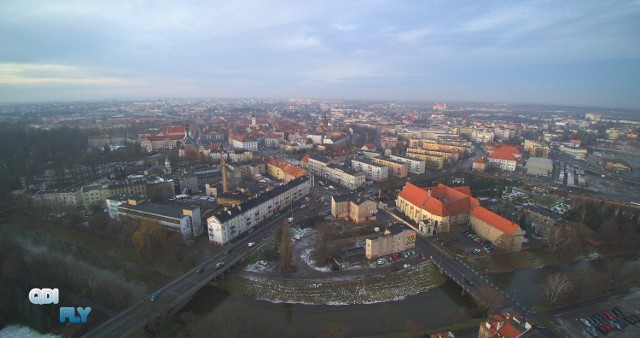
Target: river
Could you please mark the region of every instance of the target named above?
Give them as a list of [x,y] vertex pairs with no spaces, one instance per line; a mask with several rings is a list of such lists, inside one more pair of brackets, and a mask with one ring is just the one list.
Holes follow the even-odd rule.
[[[221,289],[211,286],[204,287],[182,311],[221,316],[232,314],[243,314],[244,325],[251,327],[273,328],[286,335],[318,336],[329,323],[345,327],[349,336],[380,335],[386,331],[382,313],[387,312],[390,319],[390,332],[407,331],[407,321],[419,322],[425,330],[443,327],[446,313],[455,315],[455,322],[465,322],[472,318],[474,305],[473,300],[466,296],[462,296],[460,287],[449,280],[445,285],[417,295],[408,297],[405,300],[365,305],[337,306],[319,306],[295,304],[272,303],[243,296],[232,295]],[[559,271],[569,272],[578,267],[587,267],[607,263],[607,259],[598,261],[581,261],[554,267],[519,270],[512,272],[489,276],[490,280],[504,290],[507,295],[514,296],[522,304],[527,307],[543,303],[542,285],[549,274]],[[640,265],[640,259],[636,254],[624,257],[624,267],[636,267]]]
[[407,320],[421,323],[423,328],[437,328],[443,325],[443,313],[455,314],[455,322],[465,322],[472,318],[473,301],[468,296],[462,296],[460,288],[449,280],[445,285],[422,294],[408,297],[401,301],[362,305],[340,306],[320,306],[296,304],[272,303],[238,295],[232,295],[221,289],[211,286],[204,287],[182,311],[192,311],[196,313],[218,315],[243,314],[248,333],[255,327],[265,327],[288,336],[294,333],[303,336],[317,336],[330,324],[346,327],[349,336],[375,335],[385,332],[385,322],[389,323],[391,332],[407,331]]

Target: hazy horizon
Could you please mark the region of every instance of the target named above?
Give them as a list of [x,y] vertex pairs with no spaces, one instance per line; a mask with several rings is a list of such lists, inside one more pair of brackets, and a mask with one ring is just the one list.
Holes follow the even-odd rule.
[[465,102],[578,106],[629,109],[640,109],[640,37],[640,1],[604,3],[596,1],[534,2],[500,2],[480,3],[465,1],[454,4],[444,1],[398,3],[391,1],[326,2],[315,4],[281,1],[251,1],[240,4],[189,1],[184,3],[123,1],[96,4],[79,1],[35,1],[0,3],[0,40],[5,48],[0,54],[0,103],[8,103],[185,98],[307,98],[321,100],[370,100],[428,102]]

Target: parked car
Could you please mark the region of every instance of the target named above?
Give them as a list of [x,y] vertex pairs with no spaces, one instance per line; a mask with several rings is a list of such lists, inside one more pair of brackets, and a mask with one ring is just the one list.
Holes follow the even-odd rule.
[[377,265],[384,265],[386,263],[384,259],[378,259],[376,262]]

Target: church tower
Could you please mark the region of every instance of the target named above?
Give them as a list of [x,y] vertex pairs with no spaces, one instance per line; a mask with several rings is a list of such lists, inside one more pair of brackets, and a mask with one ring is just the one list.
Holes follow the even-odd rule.
[[251,119],[251,126],[255,126],[257,125],[256,120],[255,114],[256,113],[252,112]]
[[165,170],[164,170],[166,174],[170,174],[172,173],[171,164],[167,153],[165,160]]

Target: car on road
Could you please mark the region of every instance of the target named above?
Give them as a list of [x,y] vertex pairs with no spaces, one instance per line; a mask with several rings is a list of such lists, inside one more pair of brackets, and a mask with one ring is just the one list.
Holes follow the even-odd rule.
[[248,247],[251,247],[255,245],[255,242],[249,242],[248,245]]
[[474,282],[473,282],[467,278],[465,276],[464,281],[465,283],[471,286],[475,285],[474,284]]
[[157,291],[155,292],[149,297],[149,301],[151,302],[155,302],[157,300],[161,293],[161,291]]
[[222,268],[225,264],[225,262],[218,262],[216,265],[216,269],[218,269]]
[[249,234],[253,233],[255,229],[253,229],[253,228],[248,231]]
[[402,266],[405,268],[409,268],[411,265],[407,263],[406,263]]
[[202,273],[205,269],[205,267],[203,266],[199,268],[196,270],[196,273]]
[[224,251],[224,255],[227,255],[231,253],[232,251],[232,249],[227,249],[229,250]]

